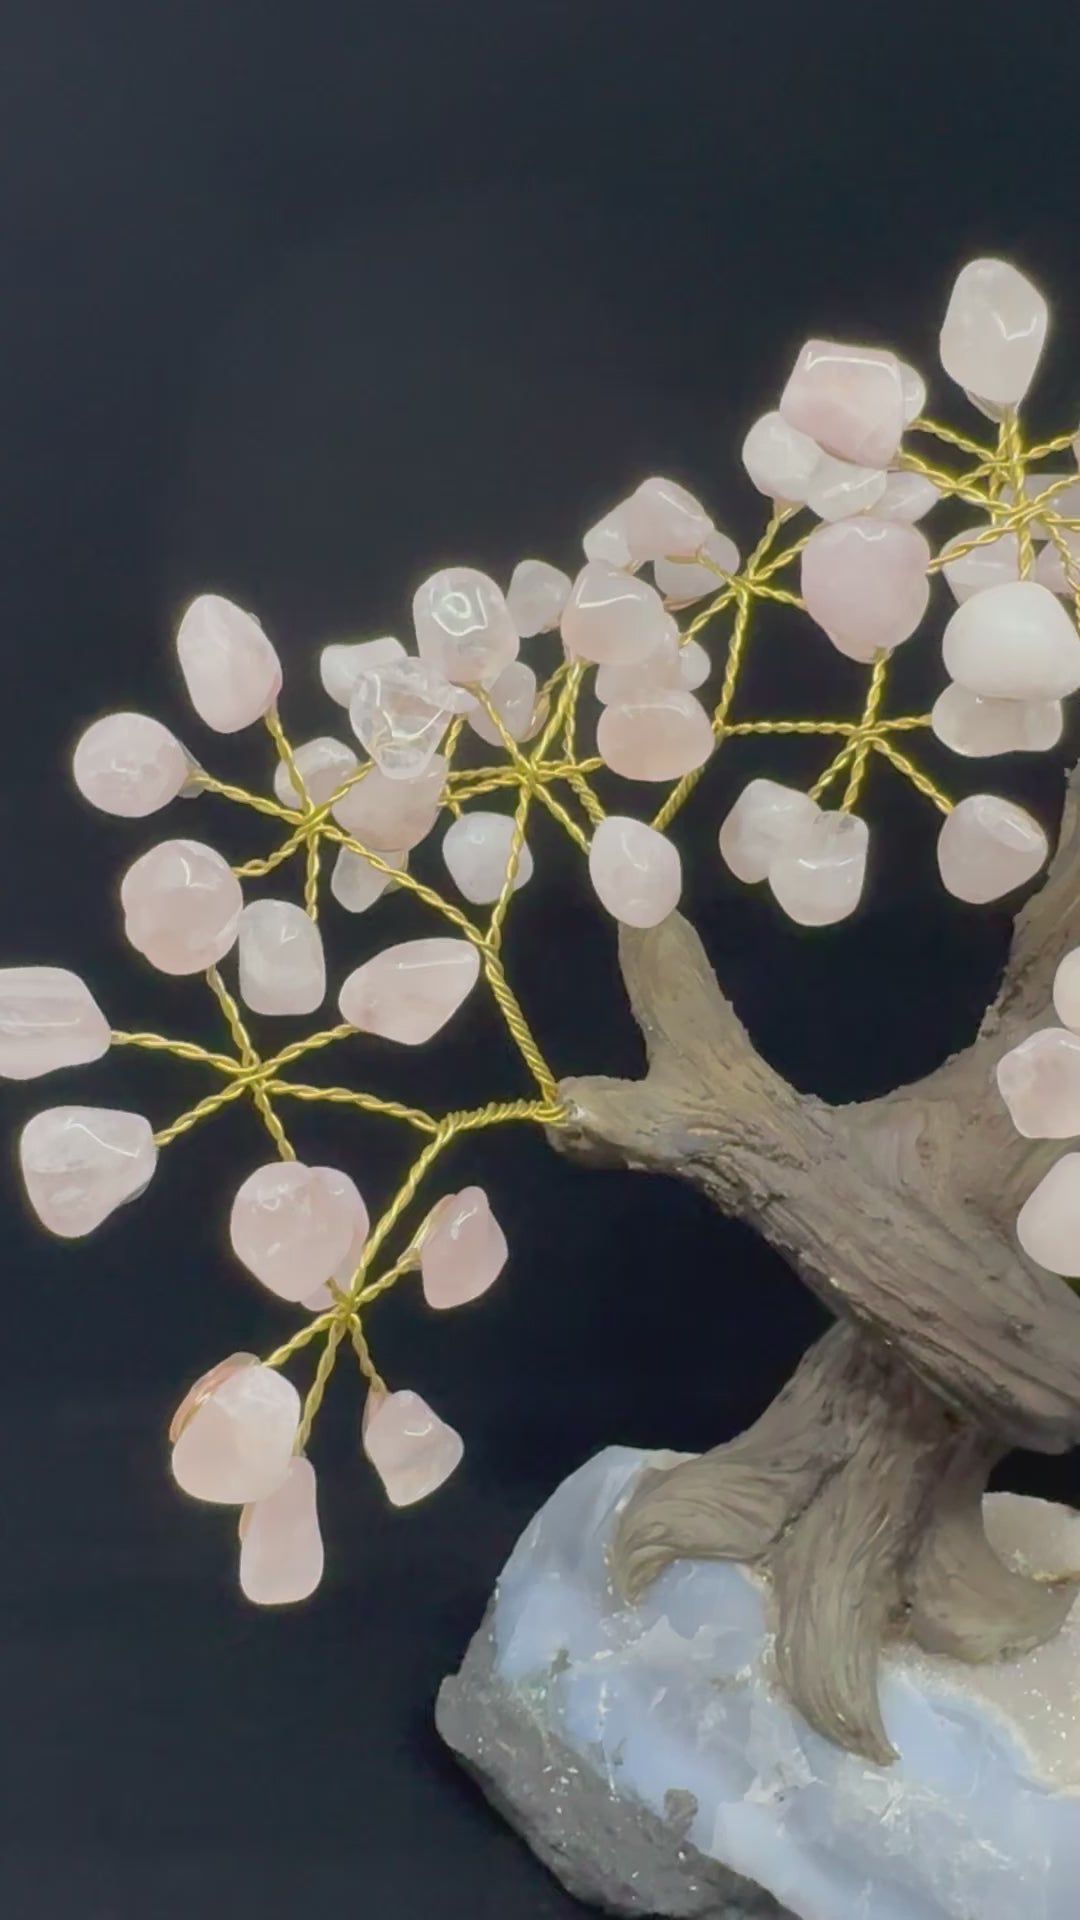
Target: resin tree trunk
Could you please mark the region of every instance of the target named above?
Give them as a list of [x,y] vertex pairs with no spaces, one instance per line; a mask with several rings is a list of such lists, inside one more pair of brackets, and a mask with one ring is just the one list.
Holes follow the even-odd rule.
[[823,1735],[880,1763],[894,1758],[879,1712],[876,1669],[883,1640],[905,1632],[927,1649],[974,1662],[1028,1650],[1056,1633],[1075,1599],[1076,1584],[1023,1577],[998,1560],[983,1534],[981,1501],[991,1467],[1014,1446],[1057,1454],[1080,1442],[1080,1299],[1065,1282],[1027,1263],[1015,1240],[1017,1208],[1062,1148],[1017,1137],[993,1082],[996,1060],[1030,1032],[1052,1020],[1051,987],[1058,960],[1080,940],[1080,786],[1074,773],[1049,879],[1019,916],[1001,991],[972,1046],[920,1082],[869,1102],[837,1108],[793,1090],[759,1055],[718,987],[698,937],[679,915],[648,932],[622,931],[619,960],[650,1063],[644,1080],[571,1079],[560,1089],[572,1119],[555,1144],[583,1158],[675,1174],[703,1190],[725,1213],[747,1220],[784,1255],[839,1322],[808,1353],[785,1391],[745,1436],[671,1470],[645,1475],[624,1512],[615,1550],[615,1578],[632,1599],[675,1557],[729,1558],[763,1566],[774,1590],[779,1676],[793,1702]]

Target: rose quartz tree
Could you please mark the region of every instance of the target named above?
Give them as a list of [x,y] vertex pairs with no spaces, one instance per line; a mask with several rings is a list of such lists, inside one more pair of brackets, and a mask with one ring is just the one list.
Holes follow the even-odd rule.
[[[269,794],[229,786],[154,718],[122,712],[95,721],[77,742],[73,773],[83,797],[109,814],[142,819],[186,795],[251,807],[277,831],[277,846],[235,868],[202,839],[166,837],[130,864],[118,889],[127,941],[164,975],[205,975],[225,1019],[229,1050],[116,1028],[80,977],[57,966],[17,966],[0,974],[0,1073],[16,1080],[102,1059],[112,1045],[166,1050],[213,1079],[212,1090],[167,1125],[100,1105],[50,1107],[25,1122],[19,1154],[29,1204],[53,1234],[81,1238],[156,1177],[159,1153],[229,1103],[249,1099],[272,1144],[220,1198],[233,1264],[300,1318],[274,1353],[222,1357],[185,1394],[170,1428],[174,1480],[191,1497],[240,1508],[240,1583],[252,1601],[279,1604],[310,1595],[324,1572],[309,1437],[333,1365],[351,1347],[364,1385],[363,1448],[394,1504],[430,1495],[458,1465],[463,1442],[410,1384],[380,1378],[367,1333],[377,1297],[413,1277],[428,1309],[460,1308],[497,1282],[509,1250],[487,1193],[445,1179],[454,1140],[504,1122],[542,1125],[563,1150],[681,1174],[778,1245],[838,1319],[775,1405],[744,1438],[639,1484],[620,1521],[615,1572],[630,1598],[676,1555],[757,1562],[773,1583],[781,1680],[810,1723],[850,1749],[887,1759],[874,1682],[881,1640],[894,1632],[976,1661],[1050,1637],[1070,1609],[1073,1585],[1022,1578],[995,1558],[982,1532],[980,1500],[990,1466],[1012,1444],[1061,1451],[1080,1438],[1080,1302],[1061,1276],[1080,1279],[1080,1156],[1047,1144],[1080,1135],[1080,811],[1072,794],[1048,882],[1021,914],[1003,991],[973,1048],[919,1084],[858,1108],[833,1109],[788,1087],[753,1050],[679,913],[681,858],[669,829],[720,746],[762,733],[819,735],[832,754],[811,789],[753,778],[719,825],[719,858],[804,927],[825,927],[855,912],[863,890],[871,834],[857,807],[871,762],[911,780],[943,817],[936,846],[941,881],[960,901],[998,901],[1037,876],[1049,848],[1040,822],[995,790],[952,801],[905,750],[924,728],[968,760],[1056,746],[1065,698],[1080,689],[1080,473],[1047,467],[1074,439],[1028,443],[1018,417],[1047,331],[1044,299],[1013,266],[977,260],[957,277],[940,336],[943,368],[994,427],[980,439],[926,419],[923,380],[889,350],[811,340],[799,354],[776,407],[748,429],[742,465],[772,511],[745,563],[702,505],[675,481],[651,477],[589,530],[576,579],[543,560],[522,560],[504,591],[481,571],[454,566],[423,582],[413,598],[414,654],[389,636],[324,648],[321,681],[356,736],[290,744],[278,712],[282,665],[257,619],[215,594],[195,599],[178,625],[178,661],[194,713],[216,735],[265,724],[277,758]],[[583,853],[599,905],[621,923],[620,964],[651,1056],[641,1083],[556,1079],[506,973],[502,938],[513,895],[534,873],[527,831],[533,811],[547,811]],[[406,1049],[424,1045],[482,990],[514,1042],[532,1090],[442,1115],[346,1085],[297,1079],[298,1065],[338,1048],[362,1075],[367,1035]],[[866,672],[861,708],[850,719],[744,718],[737,699],[752,629],[777,605],[804,609],[807,649],[836,649]],[[360,921],[353,967],[335,989],[340,1021],[297,1040],[255,1043],[247,1021],[316,1016],[329,990],[320,921],[327,855],[332,902]],[[929,715],[885,711],[891,657],[919,631],[941,639],[947,682]],[[376,1193],[348,1142],[355,1112],[377,1113],[421,1138],[396,1192]],[[343,1108],[341,1165],[299,1159],[280,1110],[322,1100]],[[395,887],[410,890],[433,916],[427,937],[379,942],[379,902]],[[934,548],[919,523],[952,502],[972,521]],[[911,449],[925,435],[946,448],[938,465]]]

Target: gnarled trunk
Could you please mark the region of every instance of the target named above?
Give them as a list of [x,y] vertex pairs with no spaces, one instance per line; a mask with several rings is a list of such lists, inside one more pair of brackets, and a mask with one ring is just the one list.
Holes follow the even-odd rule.
[[679,915],[645,933],[622,931],[619,959],[649,1052],[645,1080],[571,1079],[560,1090],[572,1119],[553,1139],[576,1156],[675,1173],[702,1188],[724,1211],[750,1221],[838,1316],[839,1324],[808,1354],[788,1387],[748,1434],[694,1461],[645,1477],[625,1509],[616,1546],[616,1577],[631,1597],[675,1557],[720,1557],[762,1564],[775,1595],[779,1678],[807,1720],[835,1741],[880,1762],[892,1757],[878,1707],[876,1676],[881,1642],[904,1631],[928,1649],[975,1661],[1030,1649],[1058,1631],[1075,1597],[1075,1583],[1026,1580],[1001,1564],[983,1534],[981,1503],[990,1467],[1014,1444],[1059,1453],[1080,1440],[1080,1297],[1025,1259],[1015,1242],[1015,1210],[1058,1149],[1016,1137],[993,1086],[993,1066],[1005,1050],[1050,1018],[1052,976],[1062,954],[1080,941],[1080,809],[1075,775],[1049,880],[1019,918],[1003,988],[974,1045],[918,1084],[864,1105],[836,1108],[796,1092],[761,1059],[719,989],[697,936]]

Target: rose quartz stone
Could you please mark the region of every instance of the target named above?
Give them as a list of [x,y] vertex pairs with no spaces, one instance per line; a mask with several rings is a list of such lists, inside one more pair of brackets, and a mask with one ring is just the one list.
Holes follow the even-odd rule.
[[619,705],[636,699],[658,689],[673,689],[682,687],[682,677],[678,628],[673,618],[668,630],[642,659],[629,665],[606,665],[598,668],[594,679],[594,693],[602,706]]
[[742,461],[751,481],[758,490],[775,501],[787,505],[805,503],[811,479],[825,456],[817,441],[790,424],[780,412],[770,412],[756,421],[747,434],[742,447]]
[[[527,740],[537,730],[539,719],[537,708],[537,680],[535,672],[525,662],[515,661],[505,668],[489,689],[489,698],[511,738],[516,741]],[[469,712],[468,723],[478,736],[488,744],[502,748],[504,744],[500,730],[481,704]]]
[[1031,577],[1054,593],[1072,599],[1080,588],[1080,531],[1073,529],[1063,529],[1060,533],[1068,554],[1068,562],[1056,544],[1047,544],[1039,549]]
[[324,648],[320,656],[320,676],[326,692],[336,703],[346,708],[350,705],[360,675],[371,668],[399,662],[407,656],[402,642],[391,636],[384,636],[364,642],[331,643]]
[[419,1394],[405,1389],[380,1395],[364,1425],[363,1444],[393,1506],[404,1507],[425,1498],[445,1482],[461,1462],[464,1449],[460,1435],[438,1417]]
[[908,363],[899,359],[898,364],[901,381],[905,425],[909,424],[922,414],[926,403],[927,395],[926,382],[916,369]]
[[719,847],[721,855],[731,872],[744,883],[753,884],[766,880],[775,855],[782,846],[805,833],[820,814],[817,803],[806,794],[766,778],[757,778],[748,783],[736,800],[720,828]]
[[371,668],[360,676],[349,710],[350,724],[379,769],[390,779],[413,780],[427,770],[450,721],[457,695],[443,675],[424,661],[408,658],[388,666]]
[[982,591],[960,605],[947,624],[943,640],[943,658],[948,675],[975,693],[989,697],[1036,701],[1060,699],[1080,689],[1080,637],[1067,611],[1048,589],[1031,580],[1019,580]]
[[557,629],[572,586],[570,575],[540,559],[525,559],[517,564],[512,574],[506,598],[509,614],[520,637],[527,638]]
[[474,1185],[446,1198],[434,1211],[425,1228],[420,1246],[420,1264],[423,1292],[429,1306],[442,1310],[464,1304],[480,1296],[496,1281],[509,1255],[505,1236],[493,1214],[485,1191]]
[[492,679],[517,656],[519,637],[502,592],[490,577],[470,567],[457,567],[438,572],[423,583],[414,596],[413,615],[420,656],[454,684],[469,684]]
[[570,655],[599,664],[631,664],[645,657],[670,629],[670,618],[657,591],[645,581],[600,561],[590,561],[577,577],[561,623],[562,638]]
[[[353,1232],[348,1249],[331,1276],[337,1287],[347,1289],[352,1285],[365,1248],[370,1227],[370,1220],[367,1207],[354,1183],[348,1175],[338,1170],[321,1169],[333,1191],[344,1196],[353,1213]],[[322,1283],[309,1294],[305,1294],[302,1305],[311,1312],[320,1312],[334,1304],[334,1296],[328,1283]]]
[[171,1459],[172,1474],[180,1488],[194,1498],[213,1503],[241,1505],[267,1497],[283,1484],[289,1472],[302,1408],[294,1384],[276,1370],[257,1364],[230,1365],[208,1393],[200,1393],[201,1382],[184,1403],[186,1408],[194,1397],[196,1404],[183,1421],[176,1436]]
[[771,891],[786,915],[801,925],[813,926],[831,925],[849,916],[857,909],[864,885],[869,835],[865,821],[852,813],[819,812],[801,834],[784,841],[773,858],[768,875]]
[[963,267],[954,285],[939,340],[943,369],[965,390],[996,407],[1008,407],[1022,400],[1032,380],[1045,340],[1048,320],[1047,302],[1030,281],[1013,266],[996,259],[978,259]]
[[257,1168],[239,1187],[230,1214],[230,1237],[236,1255],[258,1280],[282,1298],[299,1303],[333,1275],[351,1247],[362,1202],[352,1181],[336,1169],[308,1166],[296,1161],[278,1161]]
[[616,569],[623,569],[635,564],[632,542],[631,519],[631,503],[628,498],[615,506],[587,531],[583,539],[583,548],[588,562],[599,562]]
[[191,764],[178,739],[158,721],[141,713],[112,713],[93,723],[78,740],[73,757],[73,772],[76,785],[85,798],[98,809],[114,815],[137,818],[148,816],[166,805],[182,791],[192,772]]
[[612,814],[596,825],[589,853],[589,873],[595,891],[604,908],[623,924],[640,928],[655,926],[665,920],[678,904],[682,883],[681,860],[676,846],[663,834],[637,819]]
[[904,394],[899,362],[891,352],[813,339],[802,348],[781,398],[779,411],[787,423],[808,436],[827,451],[859,466],[887,468],[897,451],[905,422]]
[[157,1155],[150,1123],[140,1114],[119,1110],[81,1106],[61,1106],[38,1113],[23,1127],[19,1145],[20,1164],[29,1200],[44,1226],[63,1238],[78,1238],[92,1231],[119,1206],[143,1191],[154,1173]]
[[308,1459],[294,1455],[289,1463],[285,1479],[273,1492],[245,1506],[241,1516],[239,1578],[241,1589],[248,1600],[261,1605],[295,1604],[311,1596],[320,1583],[324,1568],[324,1550],[318,1521],[315,1472]]
[[1067,1278],[1080,1278],[1080,1153],[1072,1152],[1062,1156],[1038,1184],[1020,1211],[1017,1222],[1017,1238],[1028,1257],[1051,1272]]
[[1015,581],[1019,578],[1019,542],[1015,532],[1006,532],[953,559],[946,558],[952,549],[986,530],[984,525],[971,527],[956,535],[941,549],[944,560],[942,570],[958,604],[987,589]]
[[[656,587],[664,596],[669,606],[684,606],[723,591],[726,583],[714,570],[694,561],[659,557],[654,561],[653,574]],[[715,529],[700,549],[723,573],[734,574],[738,572],[740,561],[738,549],[727,535]]]
[[[475,905],[494,902],[501,894],[507,873],[514,830],[514,818],[505,814],[476,810],[464,812],[452,823],[443,839],[442,852],[447,869],[462,894]],[[514,882],[514,892],[525,885],[533,874],[533,858],[526,843],[519,850]]]
[[957,898],[975,904],[983,904],[1000,898],[1034,877],[1045,861],[1048,850],[1047,838],[1038,822],[1023,809],[996,795],[976,794],[959,801],[945,819],[937,843],[937,860],[945,888]]
[[[308,799],[316,806],[321,805],[356,771],[358,764],[357,756],[348,745],[333,738],[324,736],[306,742],[294,749],[293,758]],[[302,807],[302,799],[285,761],[279,761],[274,773],[273,788],[275,796],[282,805],[297,808]]]
[[887,475],[882,469],[859,466],[824,453],[807,487],[806,502],[808,508],[826,522],[838,521],[875,508],[886,491]]
[[240,917],[238,941],[240,995],[248,1009],[266,1015],[298,1015],[311,1013],[324,1002],[326,990],[326,966],[321,935],[315,922],[295,903],[269,898],[247,904]]
[[158,969],[174,976],[202,971],[217,963],[234,946],[243,904],[240,882],[216,850],[196,841],[176,839],[158,844],[134,862],[122,878],[120,893],[128,941]]
[[[1021,489],[1021,499],[1031,502],[1048,493],[1047,510],[1067,518],[1076,518],[1080,513],[1080,480],[1074,472],[1058,470],[1047,472],[1026,474]],[[1039,543],[1049,538],[1049,527],[1041,517],[1029,522],[1030,531],[1034,540]],[[1015,489],[1007,488],[1004,496],[1011,501],[1015,497]]]
[[1063,1027],[1051,1027],[1038,1031],[1004,1055],[998,1064],[996,1074],[998,1086],[1018,1133],[1032,1139],[1064,1139],[1080,1135],[1080,1036]]
[[932,480],[916,472],[897,471],[886,474],[884,489],[874,508],[876,519],[914,524],[923,518],[928,511],[940,501],[941,496],[937,487]]
[[[330,893],[347,912],[358,913],[368,910],[388,888],[396,884],[392,876],[381,871],[365,856],[347,847],[340,847],[330,877]],[[381,856],[388,864],[402,872],[407,870],[408,854],[396,849]]]
[[283,680],[278,655],[256,619],[219,595],[207,594],[193,601],[183,616],[176,639],[179,658],[191,703],[204,722],[217,732],[232,733],[250,725],[273,708]]
[[693,695],[681,689],[644,689],[635,699],[604,708],[597,726],[597,749],[606,766],[628,779],[656,781],[674,780],[704,764],[714,749],[715,739],[707,713]]
[[811,534],[802,553],[801,576],[802,592],[808,613],[823,628],[840,651],[861,662],[869,662],[879,649],[890,650],[908,638],[920,623],[928,605],[930,548],[917,528],[866,517],[820,526]]
[[656,475],[641,483],[628,502],[627,515],[634,564],[665,557],[693,558],[715,531],[713,521],[697,499],[677,482]]
[[1053,1003],[1060,1020],[1069,1028],[1080,1031],[1080,948],[1075,948],[1064,956],[1057,969],[1053,985]]
[[1063,713],[1060,701],[1025,701],[985,698],[954,682],[940,695],[931,712],[931,726],[937,738],[954,751],[967,757],[983,757],[1016,751],[1047,751],[1058,742],[1063,728]]
[[225,1379],[243,1367],[259,1364],[257,1356],[244,1352],[238,1352],[217,1363],[194,1382],[172,1416],[168,1430],[169,1443],[173,1445],[194,1413]]
[[102,1057],[110,1045],[110,1026],[88,987],[77,975],[66,969],[47,966],[0,968],[0,1078],[25,1081],[59,1068],[87,1063]]
[[477,982],[481,961],[474,945],[466,940],[438,936],[405,942],[383,950],[351,973],[342,986],[339,1004],[343,1020],[360,1030],[409,1045],[424,1044],[448,1022]]
[[410,850],[426,837],[437,820],[448,765],[442,755],[436,755],[426,772],[409,781],[390,779],[375,766],[335,804],[332,810],[334,820],[363,845],[380,852],[390,849]]
[[712,670],[712,660],[705,647],[696,640],[690,640],[683,643],[679,650],[680,684],[687,692],[694,692],[708,680]]

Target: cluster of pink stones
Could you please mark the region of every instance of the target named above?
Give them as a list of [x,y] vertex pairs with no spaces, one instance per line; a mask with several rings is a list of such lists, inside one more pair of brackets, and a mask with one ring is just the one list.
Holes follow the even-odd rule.
[[[1080,1137],[1080,947],[1068,953],[1057,968],[1053,988],[1053,1007],[1061,1024],[1039,1029],[1004,1055],[997,1066],[997,1084],[1017,1131],[1028,1139],[1061,1141]],[[1065,1152],[1037,1184],[1020,1209],[1016,1227],[1020,1244],[1031,1259],[1051,1272],[1073,1280],[1080,1280],[1080,1151]]]

